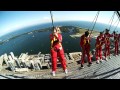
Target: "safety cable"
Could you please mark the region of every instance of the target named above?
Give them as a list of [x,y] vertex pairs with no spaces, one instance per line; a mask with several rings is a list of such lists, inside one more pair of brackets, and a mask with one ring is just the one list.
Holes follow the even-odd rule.
[[88,30],[88,32],[90,28],[94,22],[97,16],[97,15],[96,13],[95,17],[89,27]]
[[110,31],[111,25],[112,25],[115,14],[115,10],[112,16],[110,21],[111,21],[109,28]]
[[114,30],[115,31],[119,23],[119,20]]
[[100,11],[98,11],[96,15],[95,22],[92,28],[90,35],[91,35],[93,30],[94,30],[95,25],[99,15]]
[[54,28],[53,17],[52,11],[50,11],[51,18],[53,30],[54,30]]

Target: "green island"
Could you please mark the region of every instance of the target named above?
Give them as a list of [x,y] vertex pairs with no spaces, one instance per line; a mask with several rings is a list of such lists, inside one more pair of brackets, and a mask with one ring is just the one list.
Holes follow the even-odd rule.
[[[87,28],[83,28],[74,26],[60,26],[61,32],[62,33],[70,33],[70,36],[73,38],[80,37],[83,33],[84,35],[84,32],[88,30]],[[37,33],[51,31],[52,33],[53,29],[52,27],[49,27],[47,28],[35,30],[28,32],[18,35],[12,37],[7,40],[3,41],[0,42],[0,45],[11,40],[19,37],[24,35]],[[99,31],[95,30],[93,30],[91,35],[92,35],[93,38],[99,35]],[[91,30],[88,31],[91,33]]]

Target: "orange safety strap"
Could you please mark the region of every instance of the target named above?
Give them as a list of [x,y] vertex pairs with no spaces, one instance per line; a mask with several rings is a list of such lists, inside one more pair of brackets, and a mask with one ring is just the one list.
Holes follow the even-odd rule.
[[[84,44],[83,45],[87,44],[86,43],[86,37],[84,37],[84,42],[83,40]],[[89,39],[88,42],[89,44]]]
[[53,42],[57,40],[55,37],[54,37],[52,41],[51,42],[51,49],[53,45]]

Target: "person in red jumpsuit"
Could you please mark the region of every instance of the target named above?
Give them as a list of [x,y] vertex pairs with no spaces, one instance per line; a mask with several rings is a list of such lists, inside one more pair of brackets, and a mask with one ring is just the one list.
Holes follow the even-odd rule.
[[115,50],[114,54],[116,55],[114,56],[120,55],[118,54],[119,48],[119,36],[115,31],[113,32],[114,40]]
[[63,69],[67,75],[68,72],[66,66],[66,60],[64,55],[64,51],[62,45],[62,35],[60,33],[60,28],[56,27],[55,26],[54,31],[51,35],[50,33],[51,47],[51,52],[52,66],[52,75],[55,76],[57,65],[57,60],[59,56],[61,63],[61,64],[63,68]]
[[[118,47],[120,46],[120,33],[117,35],[119,36]],[[118,49],[119,51],[119,48]]]
[[105,60],[107,61],[108,60],[107,57],[108,55],[110,60],[111,59],[110,54],[110,37],[113,37],[113,35],[109,33],[109,30],[107,28],[106,31],[104,35],[105,43],[105,54],[104,52],[105,56]]
[[[103,61],[102,58],[102,47],[104,43],[104,41],[103,32],[100,32],[100,35],[97,37],[95,45],[96,49],[96,54],[95,52],[96,58],[96,63],[98,64],[100,60],[102,62]],[[98,59],[99,57],[100,59],[101,60]]]
[[84,68],[83,63],[84,65],[84,59],[86,54],[87,56],[89,65],[93,64],[92,63],[91,61],[90,50],[90,40],[89,31],[86,31],[85,34],[82,35],[80,39],[80,44],[82,51],[81,63],[80,61],[81,65],[81,68]]

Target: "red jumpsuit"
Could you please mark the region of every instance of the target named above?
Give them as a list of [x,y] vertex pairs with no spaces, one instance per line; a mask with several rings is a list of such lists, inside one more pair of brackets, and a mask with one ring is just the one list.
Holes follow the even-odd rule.
[[52,65],[52,71],[56,71],[57,63],[57,56],[59,56],[63,69],[64,71],[66,68],[66,60],[64,56],[64,51],[61,44],[62,40],[62,35],[60,34],[56,34],[59,36],[57,37],[52,34],[50,34],[51,44],[51,51]]
[[89,37],[85,37],[85,35],[82,35],[80,41],[80,45],[82,49],[82,52],[81,63],[83,66],[84,62],[85,55],[87,55],[88,59],[88,62],[91,63],[90,49],[90,38]]
[[120,46],[120,34],[118,34],[119,37],[118,46]]
[[114,37],[112,36],[114,35],[107,33],[104,34],[105,44],[105,58],[108,56],[110,56],[110,37]]
[[118,53],[119,47],[118,49],[119,45],[119,35],[117,34],[113,34],[114,38],[115,51],[115,55],[118,55]]
[[95,43],[96,49],[96,60],[98,60],[99,56],[101,60],[102,58],[102,46],[104,42],[104,40],[103,36],[98,36],[96,40],[96,45]]

